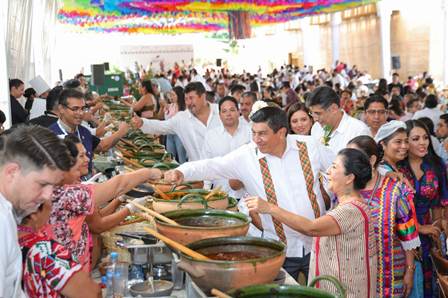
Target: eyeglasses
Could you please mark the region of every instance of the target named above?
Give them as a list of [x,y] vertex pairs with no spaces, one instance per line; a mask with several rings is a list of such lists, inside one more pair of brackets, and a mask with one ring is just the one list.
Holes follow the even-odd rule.
[[65,107],[75,113],[82,113],[87,112],[91,109],[87,106],[79,107],[70,107],[67,105],[62,105]]
[[387,114],[389,112],[386,110],[366,110],[366,112],[367,114],[372,116],[376,114],[381,115],[379,116],[383,116]]

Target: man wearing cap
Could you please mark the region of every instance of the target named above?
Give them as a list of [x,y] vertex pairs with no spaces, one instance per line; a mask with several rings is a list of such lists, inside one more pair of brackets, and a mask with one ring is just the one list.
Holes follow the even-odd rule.
[[185,89],[185,102],[187,110],[178,112],[175,116],[167,120],[152,120],[140,118],[136,116],[132,120],[134,126],[141,129],[144,133],[161,135],[174,134],[178,135],[186,150],[189,161],[199,160],[202,156],[205,135],[208,130],[222,125],[219,116],[217,105],[208,103],[206,99],[206,91],[204,85],[200,82],[192,82],[187,85]]
[[[249,195],[259,197],[297,214],[305,216],[310,219],[315,219],[325,213],[325,207],[320,188],[319,173],[326,170],[334,160],[335,155],[329,150],[310,136],[294,135],[287,135],[288,127],[288,120],[285,112],[278,107],[263,107],[251,116],[252,125],[252,143],[244,145],[222,157],[185,163],[175,170],[166,172],[165,180],[178,183],[185,181],[223,179],[236,179],[241,181]],[[264,237],[281,240],[287,245],[286,256],[284,267],[295,279],[301,271],[307,275],[311,248],[312,238],[296,232],[280,222],[273,220],[270,215],[253,213],[252,217],[255,225],[264,232]]]
[[316,121],[311,130],[311,135],[328,147],[336,154],[347,145],[350,140],[359,135],[370,135],[369,129],[365,123],[348,115],[340,108],[340,98],[333,89],[327,86],[322,86],[315,89],[307,98],[307,104],[315,121]]

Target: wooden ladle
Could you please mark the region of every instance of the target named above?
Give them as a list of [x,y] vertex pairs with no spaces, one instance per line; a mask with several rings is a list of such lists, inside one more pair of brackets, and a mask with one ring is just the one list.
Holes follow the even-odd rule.
[[169,224],[175,225],[179,225],[177,222],[165,216],[142,205],[131,200],[129,200],[127,201],[141,210],[145,211],[146,213],[163,221]]
[[161,234],[154,230],[147,227],[143,227],[144,230],[150,234],[164,242],[168,245],[172,247],[193,258],[193,259],[200,260],[209,260],[211,259],[207,257],[171,239]]

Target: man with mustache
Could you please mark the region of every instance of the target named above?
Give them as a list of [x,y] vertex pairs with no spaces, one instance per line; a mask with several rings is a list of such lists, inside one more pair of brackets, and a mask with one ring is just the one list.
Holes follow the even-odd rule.
[[132,120],[134,126],[141,129],[144,133],[161,135],[174,134],[178,135],[187,152],[188,160],[192,161],[201,159],[203,155],[203,148],[205,135],[208,130],[222,125],[219,116],[217,105],[208,103],[206,99],[206,92],[205,88],[201,82],[192,82],[187,85],[185,89],[185,102],[187,110],[178,112],[175,116],[167,120],[155,120],[143,119],[136,116]]

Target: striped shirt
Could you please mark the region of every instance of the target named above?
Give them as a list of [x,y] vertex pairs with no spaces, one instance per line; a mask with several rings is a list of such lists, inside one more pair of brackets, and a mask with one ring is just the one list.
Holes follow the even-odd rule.
[[[323,237],[315,237],[312,252],[310,264],[310,280],[316,276],[323,275],[330,275],[335,277],[347,288],[347,298],[376,297],[377,251],[373,225],[370,221],[370,211],[366,203],[355,201],[352,202],[341,204],[327,214],[333,218],[340,228],[341,234],[333,236]],[[321,282],[317,285],[324,290],[333,293],[337,292],[336,288],[332,285],[326,282]]]

